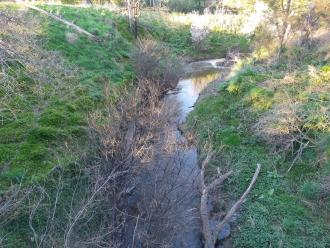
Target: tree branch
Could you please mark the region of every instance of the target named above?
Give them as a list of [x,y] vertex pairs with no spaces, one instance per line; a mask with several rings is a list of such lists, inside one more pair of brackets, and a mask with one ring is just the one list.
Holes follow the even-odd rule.
[[93,40],[97,40],[98,38],[98,37],[92,34],[84,29],[73,23],[63,19],[62,18],[55,15],[37,7],[29,4],[25,4],[26,6],[27,7],[34,10],[39,12],[52,18],[65,24],[70,27],[71,27],[77,31],[78,32],[84,34],[89,37],[93,39]]
[[252,188],[255,183],[260,171],[262,165],[258,164],[257,163],[257,167],[253,177],[251,181],[249,186],[241,197],[232,207],[222,221],[218,224],[216,230],[217,230],[216,234],[217,233],[222,230],[224,226],[231,218],[235,212],[239,209],[242,204],[246,199]]

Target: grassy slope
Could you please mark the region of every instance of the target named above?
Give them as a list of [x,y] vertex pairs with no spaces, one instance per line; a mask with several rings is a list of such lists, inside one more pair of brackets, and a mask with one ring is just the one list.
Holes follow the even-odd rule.
[[[281,67],[256,66],[252,65],[245,66],[230,79],[219,86],[219,94],[201,100],[190,117],[189,126],[198,132],[198,138],[202,145],[210,139],[213,149],[218,150],[218,156],[209,173],[217,167],[224,168],[231,167],[236,173],[229,182],[218,201],[223,203],[224,199],[237,199],[247,186],[258,162],[262,165],[262,170],[254,189],[247,202],[243,207],[234,236],[235,247],[330,247],[330,222],[328,214],[330,207],[330,193],[328,188],[324,187],[325,181],[329,179],[330,171],[329,155],[330,143],[329,111],[330,103],[329,88],[330,82],[329,65],[324,65],[325,61],[315,56],[306,57],[292,69],[282,62]],[[288,98],[297,104],[300,114],[303,118],[302,129],[307,136],[314,140],[314,145],[304,151],[301,158],[294,165],[292,170],[286,175],[287,170],[291,166],[295,156],[290,152],[269,153],[274,148],[276,140],[271,141],[256,132],[256,125],[265,116],[270,117],[274,115],[272,111],[283,104],[289,106]],[[277,122],[281,116],[276,116],[265,120],[268,127],[285,128],[291,128],[284,125],[280,126]],[[293,151],[297,151],[297,144],[294,144]]]
[[[0,123],[0,187],[1,191],[0,197],[5,196],[9,186],[22,181],[26,182],[35,192],[28,201],[23,203],[24,207],[16,209],[13,205],[13,211],[1,212],[0,221],[0,236],[4,238],[0,244],[9,247],[35,247],[32,230],[28,226],[29,218],[27,206],[38,198],[38,184],[48,190],[48,198],[43,200],[43,205],[35,214],[33,222],[34,226],[38,232],[42,232],[47,225],[48,204],[52,203],[56,197],[59,178],[63,177],[65,182],[58,203],[55,220],[53,224],[60,243],[63,226],[68,221],[66,211],[70,206],[71,197],[76,195],[78,203],[80,194],[84,197],[84,191],[88,190],[88,181],[79,179],[81,175],[81,167],[86,163],[81,159],[91,159],[94,153],[90,149],[87,118],[89,113],[95,110],[104,108],[103,95],[104,86],[109,86],[114,100],[118,97],[116,93],[118,89],[131,85],[134,77],[134,73],[129,57],[134,45],[131,34],[127,31],[128,27],[125,18],[109,12],[103,12],[92,9],[68,8],[51,7],[52,9],[70,20],[78,20],[77,24],[100,36],[102,41],[97,43],[82,36],[76,35],[63,24],[29,10],[21,15],[20,8],[1,4],[0,8],[11,9],[8,16],[16,16],[21,18],[23,25],[18,22],[17,30],[25,35],[29,30],[33,33],[27,37],[31,43],[37,45],[25,56],[32,59],[31,65],[37,61],[42,63],[36,68],[42,72],[43,77],[33,73],[34,67],[22,66],[12,66],[10,72],[13,77],[12,83],[16,86],[12,92],[4,84],[0,86],[0,103],[6,103],[4,111],[0,112],[1,119],[5,120]],[[20,44],[16,43],[12,32],[5,33],[1,29],[0,38],[15,43],[24,50],[24,41]],[[64,168],[63,176],[60,169],[53,170],[54,167]]]
[[[4,113],[9,121],[1,124],[0,129],[0,163],[5,169],[1,176],[3,186],[7,185],[13,180],[20,180],[24,177],[29,180],[38,180],[48,173],[55,165],[66,166],[79,158],[79,154],[83,152],[86,140],[87,113],[101,106],[104,85],[116,86],[125,86],[132,81],[134,74],[129,62],[129,55],[133,47],[132,37],[127,31],[127,24],[124,19],[109,12],[100,12],[90,9],[59,8],[53,7],[54,11],[60,12],[64,17],[70,20],[78,20],[77,24],[102,37],[102,41],[97,43],[85,37],[76,35],[64,25],[49,18],[41,17],[42,26],[33,34],[35,39],[47,50],[57,50],[64,58],[64,62],[57,75],[47,68],[40,68],[45,71],[48,82],[38,82],[30,73],[29,68],[14,69],[13,73],[19,72],[14,78],[20,86],[15,97],[10,98],[9,107]],[[19,113],[14,119],[10,117],[10,108]],[[68,35],[74,36],[74,41],[69,40]],[[68,69],[70,76],[64,75]],[[6,92],[6,87],[1,89]],[[60,88],[56,82],[60,82]]]
[[228,32],[224,30],[212,30],[201,44],[192,43],[190,30],[191,22],[191,18],[189,15],[181,14],[180,15],[184,21],[180,23],[174,21],[176,14],[145,12],[141,15],[140,24],[139,23],[141,34],[145,37],[149,37],[161,43],[165,43],[169,47],[177,54],[182,56],[186,56],[194,60],[212,58],[218,58],[225,57],[228,51],[234,48],[238,48],[243,53],[248,51],[249,47],[249,39],[245,36]]

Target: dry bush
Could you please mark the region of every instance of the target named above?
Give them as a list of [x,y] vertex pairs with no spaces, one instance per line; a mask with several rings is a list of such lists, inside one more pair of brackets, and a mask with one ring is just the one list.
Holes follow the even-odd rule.
[[170,55],[171,53],[166,47],[154,41],[148,40],[140,40],[138,44],[138,48],[133,55],[133,61],[137,75],[140,80],[149,80],[160,85],[160,90],[164,92],[175,87],[181,75],[182,70],[181,65],[175,57]]
[[289,104],[284,102],[283,104],[277,105],[272,109],[267,114],[260,118],[258,122],[254,126],[257,134],[273,146],[272,150],[273,152],[286,151],[292,149],[294,142],[299,140],[298,135],[301,132],[302,122],[297,113],[298,109],[298,105],[293,103]]
[[[329,126],[329,121],[327,117],[327,111],[326,102],[318,101],[316,106],[313,102],[315,98],[310,98],[302,99],[301,96],[304,95],[309,97],[314,95],[318,96],[324,94],[329,91],[328,80],[328,72],[323,72],[312,66],[308,66],[308,74],[294,75],[286,75],[283,79],[279,80],[274,79],[265,81],[258,85],[267,89],[277,90],[276,97],[278,103],[273,106],[273,108],[263,115],[254,126],[257,134],[273,147],[273,152],[290,151],[294,152],[294,146],[298,144],[298,153],[309,146],[315,144],[315,131],[320,132],[326,131]],[[286,88],[290,89],[292,87],[300,87],[300,95],[289,94]],[[307,78],[310,84],[307,87],[300,84],[296,79],[303,80]]]
[[[165,247],[174,234],[174,230],[182,229],[180,222],[189,222],[178,218],[178,212],[187,210],[180,205],[184,202],[185,208],[191,200],[192,188],[196,181],[189,179],[197,177],[195,168],[190,171],[184,170],[182,164],[185,156],[178,151],[176,132],[176,126],[177,114],[175,104],[171,105],[163,97],[162,87],[159,83],[144,79],[139,81],[136,89],[121,98],[115,106],[109,106],[107,115],[105,117],[100,114],[93,115],[90,119],[90,125],[96,133],[101,145],[101,150],[104,161],[102,166],[106,168],[110,166],[119,171],[129,171],[116,187],[117,195],[120,199],[115,210],[123,216],[120,220],[123,224],[119,232],[121,237],[120,241],[124,247],[130,247],[138,243],[150,247]],[[108,200],[112,199],[114,195],[108,194]],[[182,176],[188,174],[193,177]]]
[[[270,145],[272,153],[278,153],[291,154],[292,158],[292,163],[288,170],[289,172],[294,164],[300,160],[305,149],[310,148],[316,149],[319,154],[319,159],[315,163],[323,163],[327,159],[323,151],[321,139],[323,132],[325,135],[329,127],[329,119],[327,115],[327,110],[326,106],[318,105],[316,108],[313,102],[304,102],[291,96],[285,91],[282,92],[285,93],[280,95],[281,103],[274,104],[273,108],[260,117],[254,127],[257,136],[261,137],[264,141]],[[310,86],[304,90],[309,93],[322,91],[314,86]]]
[[[173,121],[175,118],[174,108],[172,109],[165,108],[165,102],[161,99],[162,93],[160,83],[147,80],[140,80],[136,89],[121,98],[117,104],[108,106],[108,112],[105,118],[105,123],[99,125],[99,121],[102,117],[100,113],[94,114],[90,119],[90,126],[100,134],[102,147],[102,152],[105,158],[114,158],[125,161],[130,160],[134,161],[137,159],[142,162],[148,162],[152,159],[154,147],[163,140],[164,131],[169,122]],[[109,94],[109,90],[105,89],[106,94]],[[121,153],[114,154],[115,151]]]

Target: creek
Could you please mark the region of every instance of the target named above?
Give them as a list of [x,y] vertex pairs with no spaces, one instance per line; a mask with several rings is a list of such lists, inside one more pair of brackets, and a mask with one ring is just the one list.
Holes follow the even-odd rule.
[[[198,248],[203,248],[200,214],[200,198],[201,194],[200,181],[200,172],[197,147],[186,139],[185,135],[180,130],[180,126],[185,122],[187,117],[192,110],[202,91],[212,82],[222,76],[221,66],[217,63],[222,60],[192,62],[185,66],[185,76],[178,83],[175,89],[168,92],[164,99],[164,106],[161,118],[166,118],[165,124],[161,127],[162,133],[160,145],[156,147],[154,157],[135,179],[134,193],[128,198],[128,205],[136,209],[130,214],[135,215],[142,210],[145,214],[142,220],[131,219],[126,234],[133,233],[143,239],[145,234],[152,243],[148,247]],[[136,239],[133,245],[130,240],[125,247],[143,247],[142,242]]]
[[221,76],[220,68],[217,64],[220,60],[210,60],[208,61],[199,61],[188,64],[185,68],[187,75],[179,81],[176,88],[169,93],[166,100],[168,105],[176,105],[178,109],[177,122],[173,130],[176,134],[176,138],[180,148],[177,151],[175,156],[181,158],[176,165],[180,171],[177,175],[182,183],[180,187],[181,194],[174,196],[183,199],[177,208],[174,219],[179,220],[180,225],[172,240],[173,247],[178,248],[199,248],[203,247],[202,240],[200,214],[199,210],[200,202],[200,184],[199,180],[200,170],[198,160],[198,153],[196,145],[181,145],[187,143],[182,133],[178,129],[181,124],[185,122],[187,117],[194,107],[201,93],[209,84],[217,79]]

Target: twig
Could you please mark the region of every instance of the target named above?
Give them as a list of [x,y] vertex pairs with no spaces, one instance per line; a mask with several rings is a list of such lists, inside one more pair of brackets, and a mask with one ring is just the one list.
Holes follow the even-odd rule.
[[136,247],[134,246],[135,244],[135,236],[138,225],[139,218],[139,214],[137,217],[136,224],[134,230],[132,244],[132,248]]
[[304,148],[307,148],[310,142],[311,141],[307,141],[307,143],[301,143],[299,148],[294,159],[291,164],[291,165],[287,171],[287,173],[289,173],[297,161],[297,160],[301,158],[301,156],[302,152],[306,149]]
[[91,204],[96,196],[106,185],[109,181],[114,180],[120,176],[124,175],[125,174],[129,172],[127,171],[121,171],[123,172],[112,173],[114,174],[111,173],[102,185],[97,188],[92,195],[88,200],[85,205],[81,208],[75,216],[65,235],[65,240],[64,247],[70,247],[69,244],[70,238],[73,228],[78,221],[85,212],[90,204]]

